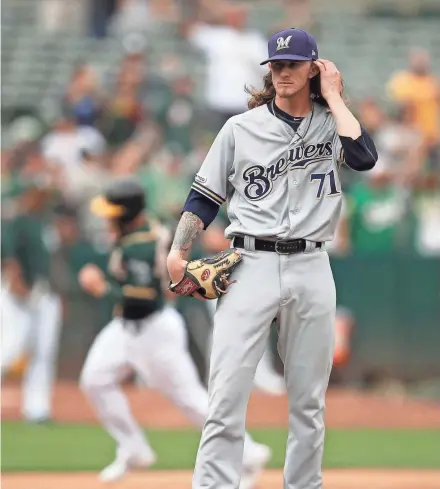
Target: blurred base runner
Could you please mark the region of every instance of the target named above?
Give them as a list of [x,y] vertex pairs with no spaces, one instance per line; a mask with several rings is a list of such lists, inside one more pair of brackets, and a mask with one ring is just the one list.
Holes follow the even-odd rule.
[[[145,197],[143,189],[134,178],[125,178],[114,182],[102,196],[98,196],[92,203],[92,211],[108,220],[109,238],[113,237],[114,244],[108,268],[111,279],[107,281],[102,271],[91,264],[85,265],[79,275],[79,281],[84,290],[98,298],[107,294],[116,299],[115,317],[96,338],[87,357],[80,379],[81,387],[93,405],[100,420],[110,434],[117,442],[116,460],[100,473],[101,480],[107,482],[121,478],[133,466],[148,467],[155,463],[156,456],[139,425],[135,420],[120,384],[132,371],[144,379],[146,384],[157,389],[170,399],[201,430],[208,416],[208,394],[200,380],[188,349],[188,342],[184,320],[178,312],[168,304],[164,293],[166,248],[169,238],[164,227],[145,214]],[[270,458],[271,452],[268,447],[256,443],[246,434],[243,461],[245,469],[241,489],[248,489],[252,487],[260,471]]]
[[[183,319],[175,309],[170,306],[140,322],[123,322],[120,318],[116,318],[102,330],[91,347],[81,374],[81,387],[93,405],[100,420],[107,430],[116,441],[118,446],[115,461],[101,472],[100,477],[103,482],[114,481],[125,475],[131,467],[148,467],[156,463],[156,456],[141,428],[134,418],[120,384],[133,370],[150,386],[157,389],[171,400],[188,418],[194,425],[202,429],[208,413],[208,395],[200,380],[188,350],[186,329]],[[270,448],[256,443],[247,434],[243,460],[245,472],[240,489],[252,488],[260,472],[271,456]]]

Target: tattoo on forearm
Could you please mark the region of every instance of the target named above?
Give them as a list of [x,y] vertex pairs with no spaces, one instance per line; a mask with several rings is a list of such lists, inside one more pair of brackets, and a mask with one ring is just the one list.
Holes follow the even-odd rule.
[[189,250],[194,240],[203,229],[204,227],[202,220],[196,215],[190,212],[184,212],[177,227],[171,249],[181,251],[182,255],[186,254]]

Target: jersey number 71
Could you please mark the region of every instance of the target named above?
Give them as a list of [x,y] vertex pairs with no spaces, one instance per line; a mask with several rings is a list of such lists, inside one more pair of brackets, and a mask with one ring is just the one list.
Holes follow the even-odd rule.
[[310,179],[311,182],[318,181],[319,183],[317,194],[318,199],[322,197],[324,184],[326,177],[328,177],[330,185],[330,192],[325,195],[330,196],[341,194],[341,192],[337,190],[335,177],[334,170],[329,171],[331,172],[325,173],[317,173],[311,174]]

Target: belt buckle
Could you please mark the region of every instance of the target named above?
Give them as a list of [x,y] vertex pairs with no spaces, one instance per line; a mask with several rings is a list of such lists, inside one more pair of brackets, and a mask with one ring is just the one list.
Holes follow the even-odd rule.
[[275,244],[275,252],[280,255],[288,255],[292,252],[288,251],[280,251],[279,246],[280,242],[282,244],[284,243],[281,241],[276,241]]

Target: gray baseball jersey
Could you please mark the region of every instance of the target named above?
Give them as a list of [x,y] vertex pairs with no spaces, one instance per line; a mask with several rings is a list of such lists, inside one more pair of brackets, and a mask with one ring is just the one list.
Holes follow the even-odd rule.
[[332,241],[342,204],[339,169],[342,158],[342,149],[332,114],[319,104],[314,103],[312,112],[304,118],[296,132],[287,124],[270,113],[266,105],[233,117],[221,129],[191,187],[220,205],[227,200],[230,223],[225,235],[229,238],[235,235],[249,235],[257,237],[275,237],[279,239],[295,239],[302,238],[312,241]]

